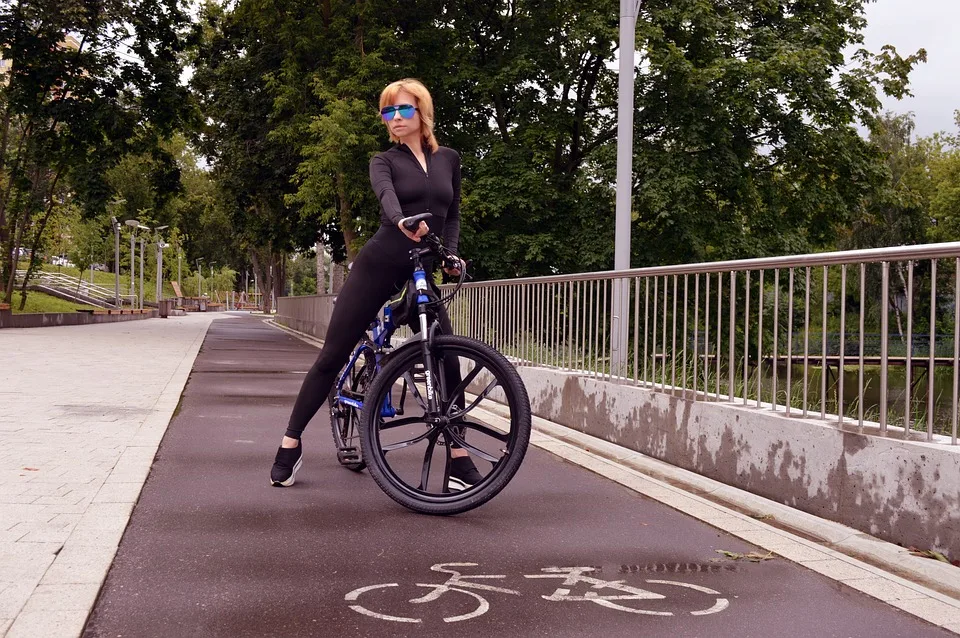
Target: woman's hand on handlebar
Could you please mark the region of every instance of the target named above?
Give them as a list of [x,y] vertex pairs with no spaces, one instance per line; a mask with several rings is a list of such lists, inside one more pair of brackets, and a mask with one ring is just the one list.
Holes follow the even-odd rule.
[[463,261],[457,257],[450,255],[444,261],[443,271],[447,274],[453,276],[459,276],[461,273],[461,269],[463,266]]
[[420,242],[420,238],[429,233],[429,228],[425,221],[420,221],[418,226],[415,232],[407,229],[404,223],[405,219],[401,219],[397,225],[403,234],[413,241]]

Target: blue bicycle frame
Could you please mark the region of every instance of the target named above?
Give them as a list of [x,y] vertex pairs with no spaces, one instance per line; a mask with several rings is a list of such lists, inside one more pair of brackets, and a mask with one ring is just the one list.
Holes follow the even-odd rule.
[[[376,318],[371,324],[369,329],[373,336],[372,340],[365,339],[356,349],[352,355],[350,361],[336,381],[336,388],[335,401],[342,404],[347,405],[359,411],[363,409],[363,401],[343,395],[342,390],[358,360],[366,351],[375,356],[375,372],[379,372],[381,359],[384,355],[384,349],[390,347],[390,339],[396,328],[392,320],[392,313],[389,307],[384,307],[384,322]],[[384,418],[393,417],[398,414],[397,410],[392,404],[390,395],[388,395],[381,410],[381,414]]]

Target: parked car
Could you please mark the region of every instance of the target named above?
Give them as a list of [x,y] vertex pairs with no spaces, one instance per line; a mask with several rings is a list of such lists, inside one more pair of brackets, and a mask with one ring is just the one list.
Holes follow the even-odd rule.
[[53,256],[51,259],[51,263],[54,265],[72,267],[75,265],[64,257],[58,256]]

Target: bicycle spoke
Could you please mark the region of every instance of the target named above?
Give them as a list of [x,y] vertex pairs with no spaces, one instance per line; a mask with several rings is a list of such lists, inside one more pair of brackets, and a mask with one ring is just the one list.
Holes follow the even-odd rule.
[[419,405],[424,412],[428,412],[429,408],[427,402],[421,395],[418,388],[415,383],[412,375],[410,371],[403,373],[402,377],[406,382],[411,391],[411,393],[417,401]]
[[429,442],[425,452],[421,475],[421,482],[419,488],[421,490],[426,490],[431,466],[433,453],[439,436],[434,436],[429,438]]
[[449,418],[454,419],[459,418],[467,414],[492,392],[495,388],[499,386],[499,382],[495,377],[484,391],[480,393],[474,401],[470,405],[460,412],[455,414],[451,414]]
[[500,458],[491,455],[485,451],[478,448],[470,444],[452,428],[448,428],[446,432],[449,442],[454,443],[474,455],[495,464],[500,461]]
[[482,364],[479,363],[474,369],[470,371],[453,392],[450,396],[453,397],[459,396],[469,385],[484,368]]
[[393,444],[385,445],[380,446],[383,451],[386,452],[404,448],[415,444],[427,438],[436,432],[437,428],[435,427],[422,434],[411,439]]
[[418,423],[426,424],[426,422],[422,416],[417,416],[413,417],[409,417],[397,419],[393,419],[389,421],[381,421],[379,429],[381,431]]
[[502,442],[508,442],[508,434],[493,429],[483,424],[471,421],[463,420],[455,422],[455,425],[478,431],[486,435],[496,439]]

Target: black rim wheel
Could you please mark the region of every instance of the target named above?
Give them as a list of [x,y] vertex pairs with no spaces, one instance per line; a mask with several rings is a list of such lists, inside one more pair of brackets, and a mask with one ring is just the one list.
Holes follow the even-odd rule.
[[[461,336],[436,336],[432,351],[437,379],[434,385],[440,407],[436,414],[428,414],[426,398],[426,377],[420,342],[412,343],[395,352],[375,378],[367,393],[361,420],[364,459],[371,474],[383,490],[396,501],[415,511],[433,514],[453,514],[469,510],[486,502],[503,489],[519,468],[529,441],[531,417],[527,393],[515,368],[498,352],[486,344]],[[455,490],[450,488],[451,446],[466,450],[483,478],[467,489]],[[404,405],[404,415],[383,418],[380,410],[389,392],[394,406]],[[460,377],[448,376],[443,360],[444,356],[458,356]]]

